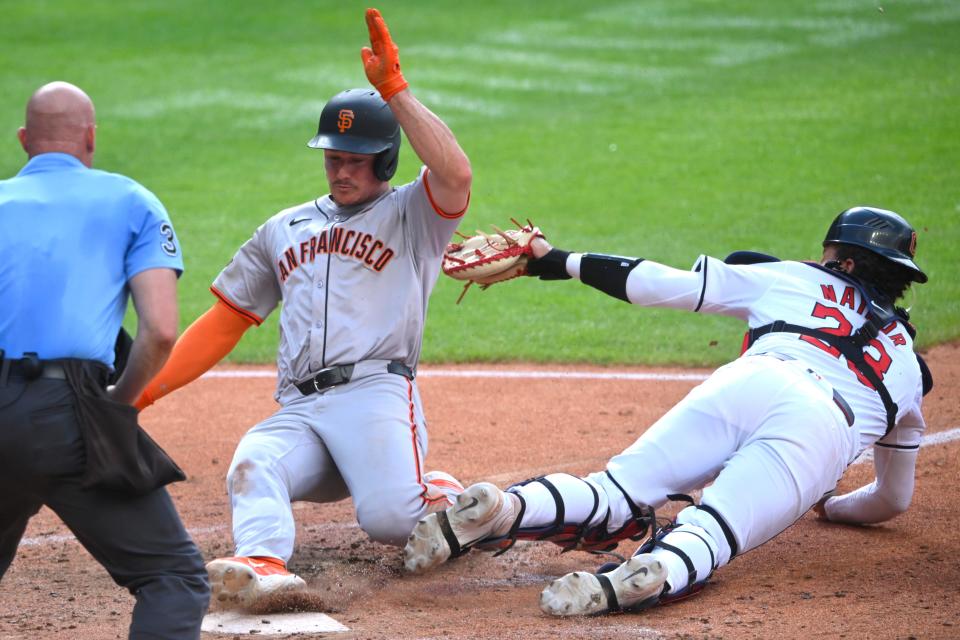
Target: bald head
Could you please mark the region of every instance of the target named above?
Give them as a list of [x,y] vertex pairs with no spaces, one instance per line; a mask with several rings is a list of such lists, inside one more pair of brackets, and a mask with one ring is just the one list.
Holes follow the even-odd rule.
[[31,97],[26,107],[26,123],[17,134],[24,149],[31,158],[42,153],[57,152],[73,155],[91,167],[95,141],[95,115],[93,103],[84,91],[72,84],[58,81],[41,86]]

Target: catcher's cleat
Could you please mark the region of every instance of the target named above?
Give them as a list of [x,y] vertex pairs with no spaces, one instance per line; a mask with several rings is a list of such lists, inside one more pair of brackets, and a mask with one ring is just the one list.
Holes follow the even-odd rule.
[[212,596],[215,603],[227,608],[248,608],[263,597],[283,591],[304,589],[306,585],[304,580],[287,570],[284,561],[275,558],[263,557],[231,557],[215,559],[206,565],[210,581]]
[[649,554],[641,554],[631,558],[611,572],[595,574],[580,571],[568,574],[552,582],[541,594],[540,609],[549,615],[562,616],[594,615],[618,611],[638,611],[657,604],[666,587],[667,571],[661,562]]
[[445,511],[430,514],[416,525],[404,549],[404,565],[408,572],[419,573],[431,569],[453,557],[462,555],[479,542],[488,538],[502,537],[509,533],[520,515],[520,497],[504,492],[491,483],[478,483],[470,487],[456,498],[455,503]]

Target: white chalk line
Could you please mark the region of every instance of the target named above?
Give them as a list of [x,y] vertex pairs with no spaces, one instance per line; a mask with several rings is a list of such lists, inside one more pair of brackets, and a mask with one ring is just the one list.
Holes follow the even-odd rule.
[[[608,380],[653,381],[701,381],[707,379],[708,374],[677,373],[561,371],[551,371],[521,370],[517,371],[434,369],[417,370],[417,378],[447,377],[460,378],[546,379],[585,379]],[[276,378],[277,372],[273,369],[250,369],[246,370],[233,370],[211,371],[203,374],[202,378]]]

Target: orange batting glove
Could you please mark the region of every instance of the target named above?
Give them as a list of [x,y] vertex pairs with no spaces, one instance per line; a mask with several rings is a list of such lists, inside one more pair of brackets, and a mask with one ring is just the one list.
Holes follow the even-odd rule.
[[366,75],[371,84],[378,90],[384,101],[389,101],[393,96],[407,88],[408,84],[401,72],[400,68],[398,48],[392,39],[383,18],[377,9],[369,8],[366,12],[366,20],[369,32],[371,47],[362,47],[361,55]]

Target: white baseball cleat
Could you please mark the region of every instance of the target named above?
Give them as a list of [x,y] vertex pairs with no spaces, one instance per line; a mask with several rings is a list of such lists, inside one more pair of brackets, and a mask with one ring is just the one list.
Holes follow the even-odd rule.
[[424,572],[437,566],[452,557],[456,557],[465,553],[478,542],[491,537],[504,536],[509,532],[518,516],[520,502],[517,496],[502,491],[492,484],[484,482],[473,485],[457,496],[453,505],[444,511],[430,514],[416,525],[404,549],[404,565],[407,571],[414,573]]
[[664,589],[667,577],[667,571],[663,564],[651,554],[640,554],[629,559],[611,572],[597,575],[582,571],[568,574],[554,581],[543,590],[540,599],[540,610],[550,615],[561,616],[593,615],[614,611],[642,609],[657,603]]
[[453,505],[457,496],[464,492],[465,488],[456,478],[445,472],[436,470],[425,473],[422,478],[425,488],[423,498],[427,504],[427,514],[444,510]]
[[247,608],[266,596],[283,591],[304,589],[306,585],[305,581],[287,570],[285,564],[279,559],[260,557],[229,557],[214,560],[205,565],[209,576],[213,601],[227,608]]

